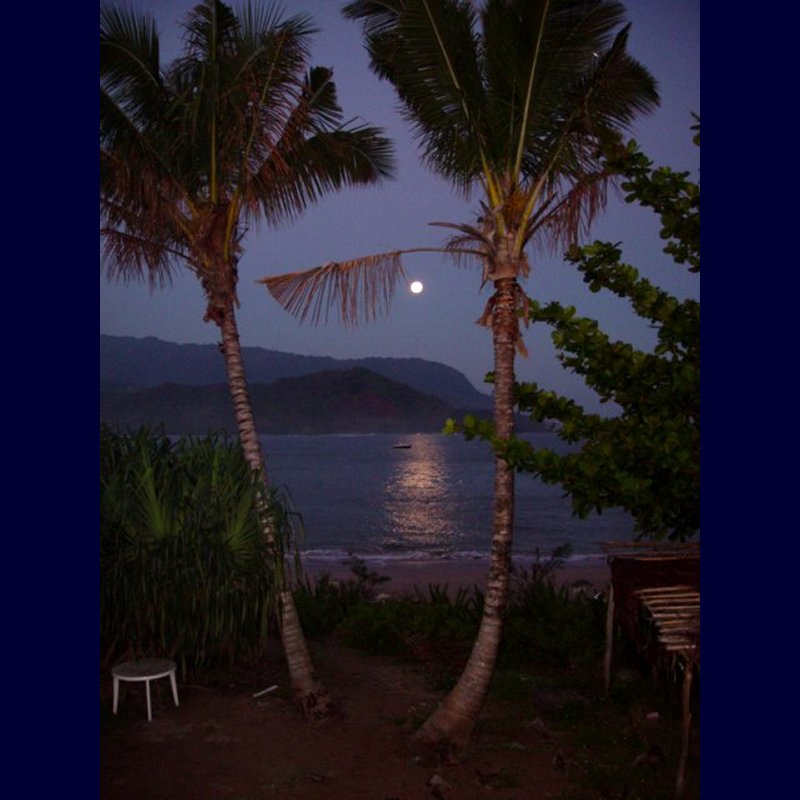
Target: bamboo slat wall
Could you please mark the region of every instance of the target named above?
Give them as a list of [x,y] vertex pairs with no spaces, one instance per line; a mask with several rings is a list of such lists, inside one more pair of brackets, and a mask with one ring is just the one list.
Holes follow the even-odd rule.
[[[699,544],[647,543],[612,542],[604,544],[610,566],[613,601],[613,622],[620,625],[626,635],[639,645],[645,657],[655,662],[660,655],[657,643],[643,639],[642,618],[643,607],[642,600],[650,596],[648,592],[669,587],[686,587],[686,591],[694,591],[699,605],[700,579],[700,555]],[[669,601],[669,595],[665,590],[656,605],[662,605]]]
[[607,636],[604,669],[605,686],[609,689],[614,626],[617,621],[655,666],[664,661],[681,664],[683,675],[682,699],[683,711],[682,745],[676,780],[676,798],[683,794],[691,724],[690,700],[692,677],[700,662],[700,555],[699,544],[608,543],[603,547],[607,554],[611,572],[611,584],[606,631]]

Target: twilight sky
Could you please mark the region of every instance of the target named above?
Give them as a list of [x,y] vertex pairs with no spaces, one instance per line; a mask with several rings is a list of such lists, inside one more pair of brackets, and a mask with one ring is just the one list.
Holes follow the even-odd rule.
[[[475,323],[489,295],[489,287],[480,292],[480,271],[459,268],[443,256],[428,254],[408,256],[403,264],[410,280],[422,280],[426,290],[419,295],[399,286],[388,318],[357,329],[303,324],[286,314],[257,281],[260,277],[313,267],[325,262],[403,248],[441,245],[448,231],[428,226],[431,221],[472,222],[479,199],[465,200],[451,191],[447,184],[421,166],[409,126],[401,119],[392,89],[370,73],[359,25],[340,16],[341,0],[285,0],[285,14],[310,13],[319,31],[312,42],[312,63],[332,67],[345,118],[357,117],[383,127],[395,142],[397,162],[396,179],[380,186],[347,190],[309,208],[297,222],[277,230],[265,226],[246,234],[240,268],[238,317],[242,344],[295,353],[343,358],[371,356],[419,357],[442,362],[460,370],[482,391],[489,390],[481,381],[491,366],[491,335]],[[699,151],[691,142],[691,112],[700,113],[700,0],[630,0],[626,4],[632,25],[628,50],[655,74],[662,100],[660,109],[637,123],[631,134],[654,163],[699,174]],[[152,336],[179,343],[214,343],[220,339],[215,325],[202,322],[205,306],[198,282],[187,272],[166,289],[151,294],[146,285],[110,283],[100,271],[100,333],[115,335]],[[596,222],[589,238],[622,242],[623,259],[661,287],[681,297],[699,297],[699,281],[661,253],[658,219],[652,212],[622,203],[612,192],[607,210]],[[652,333],[619,298],[589,292],[573,267],[557,256],[543,257],[531,253],[532,274],[524,286],[531,297],[576,305],[579,313],[597,319],[609,334],[646,348],[654,341]],[[558,364],[545,326],[524,332],[530,356],[517,361],[517,377],[569,395],[594,411],[602,409],[592,392]],[[130,5],[155,13],[162,42],[162,60],[169,61],[180,51],[179,21],[196,0],[138,0]]]

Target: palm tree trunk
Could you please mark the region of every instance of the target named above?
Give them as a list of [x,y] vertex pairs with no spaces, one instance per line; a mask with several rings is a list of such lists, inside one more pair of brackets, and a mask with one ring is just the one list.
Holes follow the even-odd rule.
[[[214,316],[222,332],[223,348],[230,392],[233,401],[236,423],[245,458],[253,470],[257,472],[264,491],[259,493],[258,513],[270,557],[283,558],[277,542],[267,502],[268,478],[263,454],[254,421],[245,372],[232,296],[224,304],[224,313]],[[281,563],[275,573],[280,584],[278,588],[278,610],[280,634],[290,676],[294,700],[307,718],[320,719],[332,715],[333,705],[329,692],[316,675],[285,571]]]
[[[503,459],[495,457],[493,523],[489,572],[482,620],[469,660],[458,682],[442,703],[423,725],[416,735],[425,742],[447,742],[459,748],[466,746],[486,697],[493,673],[502,634],[503,619],[508,597],[510,573],[514,507],[514,472]],[[516,315],[516,279],[505,279],[496,281],[492,323],[494,354],[494,418],[497,436],[505,439],[513,434],[514,374],[515,349],[518,330]]]

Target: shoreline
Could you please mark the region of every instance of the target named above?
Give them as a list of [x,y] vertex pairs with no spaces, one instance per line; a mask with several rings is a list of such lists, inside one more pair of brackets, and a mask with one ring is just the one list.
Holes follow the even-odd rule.
[[[400,560],[363,559],[367,569],[381,576],[386,576],[391,579],[375,586],[376,593],[394,596],[413,591],[415,586],[424,591],[429,585],[447,586],[452,594],[461,587],[471,589],[474,585],[484,591],[488,572],[488,558],[456,559],[431,558],[427,559]],[[554,575],[557,585],[587,585],[598,591],[605,591],[610,583],[610,571],[605,557],[575,558],[565,561],[563,568],[556,570]],[[346,559],[339,560],[312,558],[303,558],[303,572],[312,579],[326,573],[334,580],[342,582],[355,577]],[[521,566],[528,567],[528,561],[519,558]]]

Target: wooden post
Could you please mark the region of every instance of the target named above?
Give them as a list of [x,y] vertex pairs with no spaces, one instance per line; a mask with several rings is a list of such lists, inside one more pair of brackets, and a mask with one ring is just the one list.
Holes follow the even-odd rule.
[[689,749],[689,740],[691,724],[691,718],[690,702],[693,667],[693,659],[684,658],[684,675],[682,691],[683,709],[683,725],[681,751],[677,775],[675,795],[677,799],[682,796],[685,786],[685,773]]
[[608,694],[610,686],[612,656],[613,644],[614,618],[614,592],[613,581],[609,589],[606,626],[606,641],[604,657],[604,685],[605,693]]

